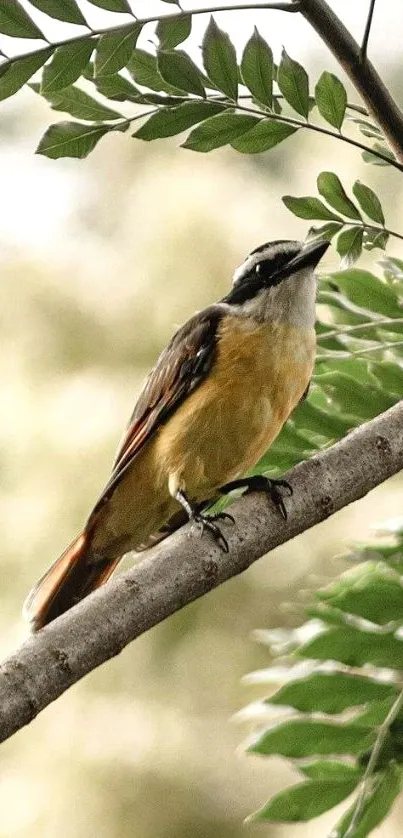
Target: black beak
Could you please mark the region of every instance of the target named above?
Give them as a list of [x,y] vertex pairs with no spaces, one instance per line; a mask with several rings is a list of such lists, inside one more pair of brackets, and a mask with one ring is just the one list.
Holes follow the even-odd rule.
[[286,267],[288,276],[289,274],[300,270],[305,267],[315,267],[319,262],[327,250],[331,242],[323,240],[321,241],[309,242],[304,245],[300,252],[288,262]]
[[299,252],[277,271],[270,276],[270,284],[276,284],[296,273],[304,268],[309,267],[314,268],[318,263],[330,245],[330,241],[321,240],[314,242],[306,242]]

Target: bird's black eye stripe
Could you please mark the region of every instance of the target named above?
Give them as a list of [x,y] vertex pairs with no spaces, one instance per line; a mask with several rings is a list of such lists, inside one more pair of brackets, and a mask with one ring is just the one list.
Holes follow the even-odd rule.
[[261,274],[255,271],[255,266],[248,274],[244,275],[240,281],[234,285],[228,295],[223,298],[223,302],[241,305],[248,300],[253,298],[263,287]]

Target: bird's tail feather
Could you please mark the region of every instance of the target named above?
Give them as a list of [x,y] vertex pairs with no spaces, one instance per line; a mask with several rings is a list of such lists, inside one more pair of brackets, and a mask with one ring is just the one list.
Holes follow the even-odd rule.
[[91,560],[91,556],[88,546],[88,534],[83,531],[72,543],[58,559],[52,564],[29,594],[25,602],[23,611],[24,616],[31,625],[33,631],[36,631],[66,611],[92,591],[106,582],[118,563],[120,559]]

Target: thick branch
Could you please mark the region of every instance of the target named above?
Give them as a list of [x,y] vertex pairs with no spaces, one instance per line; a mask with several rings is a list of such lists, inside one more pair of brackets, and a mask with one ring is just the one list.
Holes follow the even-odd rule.
[[250,495],[237,501],[231,509],[236,521],[236,527],[229,525],[224,528],[230,545],[230,554],[223,554],[207,534],[202,539],[187,526],[147,554],[140,563],[99,590],[39,633],[31,637],[0,668],[0,741],[5,740],[30,721],[46,706],[87,673],[118,653],[132,640],[185,605],[242,571],[267,552],[328,517],[341,508],[363,496],[373,488],[403,468],[403,401],[382,415],[356,430],[331,448],[294,468],[287,476],[294,488],[294,497],[287,500],[289,520],[285,523],[262,495]]
[[386,138],[399,161],[403,163],[403,114],[389,93],[382,80],[370,61],[363,55],[360,47],[353,38],[344,25],[324,0],[301,0],[298,7],[301,13],[317,32],[330,49],[362,97],[367,108],[381,128]]

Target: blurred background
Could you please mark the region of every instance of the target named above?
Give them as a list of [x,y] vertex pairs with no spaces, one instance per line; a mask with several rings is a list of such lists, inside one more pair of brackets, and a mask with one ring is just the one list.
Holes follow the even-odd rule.
[[[179,148],[179,138],[146,144],[119,133],[104,139],[88,159],[53,161],[33,155],[46,125],[58,118],[31,90],[0,106],[0,296],[1,347],[0,502],[2,604],[0,616],[0,650],[3,658],[28,634],[19,614],[29,587],[79,530],[106,480],[116,447],[144,377],[170,335],[190,314],[227,292],[233,269],[253,247],[273,238],[305,237],[308,225],[294,218],[281,203],[282,194],[314,194],[317,173],[331,166],[347,187],[357,176],[380,192],[390,228],[403,231],[402,182],[392,170],[366,166],[355,149],[302,132],[268,154],[247,157],[226,149],[202,156]],[[241,683],[246,672],[268,665],[268,652],[251,638],[254,628],[299,625],[312,591],[347,567],[343,555],[352,542],[371,537],[371,525],[402,512],[403,482],[398,477],[328,521],[262,559],[244,575],[226,584],[143,636],[120,655],[76,685],[0,749],[0,838],[88,838],[236,838],[257,834],[278,838],[326,835],[337,818],[337,811],[303,827],[242,824],[245,817],[294,777],[283,762],[244,755],[242,745],[248,728],[232,718],[243,705],[263,695],[262,688]],[[336,65],[307,26],[294,15],[238,13],[216,15],[241,49],[256,22],[278,56],[283,42],[291,55],[307,64],[313,80]],[[398,100],[403,101],[400,49],[402,30],[400,0],[387,0],[376,12],[370,49]],[[332,3],[356,36],[362,32],[368,1]],[[377,833],[382,838],[401,836],[403,805],[398,803],[390,820]],[[325,269],[338,269],[337,253],[328,254]],[[388,254],[403,258],[403,249],[391,241]],[[376,270],[377,251],[363,258]],[[207,20],[198,19],[199,33]]]

